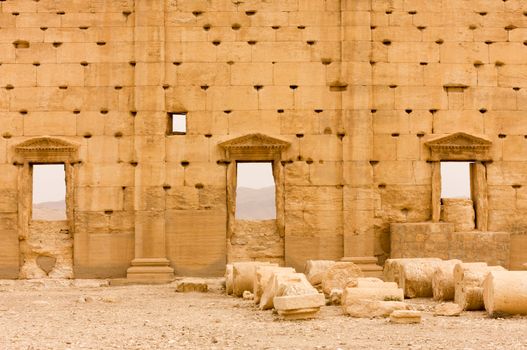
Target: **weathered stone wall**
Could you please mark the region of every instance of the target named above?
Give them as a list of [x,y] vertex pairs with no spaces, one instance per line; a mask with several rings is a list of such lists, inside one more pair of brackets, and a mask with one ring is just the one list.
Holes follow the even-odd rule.
[[73,278],[73,241],[72,236],[69,230],[67,221],[32,221],[29,228],[28,236],[21,240],[21,265],[19,278],[25,278],[30,279],[51,277],[52,278]]
[[526,4],[520,1],[372,1],[371,31],[372,49],[371,61],[373,69],[372,81],[373,97],[372,105],[374,138],[374,183],[376,190],[376,234],[380,239],[376,252],[383,257],[389,251],[388,222],[416,222],[430,219],[430,199],[431,165],[426,163],[430,151],[423,143],[432,135],[448,134],[460,131],[485,136],[493,142],[491,150],[493,162],[486,164],[489,193],[489,231],[523,231],[527,223],[524,196],[527,170],[527,124],[523,122],[527,107],[524,57],[527,53],[525,30],[527,25]]
[[[13,147],[27,139],[44,135],[62,138],[79,145],[79,159],[72,162],[73,204],[72,227],[75,275],[79,277],[124,277],[132,259],[167,258],[178,275],[222,275],[227,258],[227,156],[218,143],[245,135],[259,132],[291,143],[279,161],[283,178],[284,262],[301,270],[306,259],[335,259],[376,255],[382,262],[390,253],[389,223],[396,222],[421,222],[431,219],[432,170],[426,139],[459,131],[484,135],[492,141],[492,163],[486,163],[489,195],[489,231],[524,232],[526,227],[525,185],[527,181],[527,124],[522,121],[527,107],[525,69],[527,9],[520,0],[499,1],[305,0],[118,0],[53,1],[9,0],[0,2],[0,237],[0,275],[17,277],[20,264],[18,235],[26,209],[20,202],[27,191],[20,187],[22,167],[15,163]],[[167,135],[167,112],[188,112],[188,135]]]
[[248,221],[250,220],[237,220],[234,226],[234,231],[228,242],[228,257],[232,262],[241,261],[267,261],[284,265],[284,239],[277,229],[276,220]]
[[391,224],[391,258],[398,258],[434,257],[444,259],[457,259],[467,262],[485,262],[491,265],[500,265],[506,268],[521,269],[521,264],[514,260],[520,256],[524,259],[525,253],[514,252],[513,244],[518,243],[518,238],[507,232],[482,232],[478,231],[464,232],[455,232],[455,224],[449,223],[409,223],[405,224]]

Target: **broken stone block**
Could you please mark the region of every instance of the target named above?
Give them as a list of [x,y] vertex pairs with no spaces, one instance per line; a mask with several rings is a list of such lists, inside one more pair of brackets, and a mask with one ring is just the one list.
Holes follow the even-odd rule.
[[462,309],[458,304],[454,303],[443,303],[436,305],[434,309],[434,315],[437,316],[459,316],[463,310]]
[[314,318],[319,311],[321,306],[325,305],[325,299],[324,295],[320,293],[314,294],[292,295],[279,296],[274,298],[274,307],[280,316],[287,320]]
[[278,288],[278,286],[286,281],[291,280],[298,279],[300,274],[296,273],[274,273],[269,280],[265,287],[260,299],[259,308],[263,310],[271,309],[274,305],[273,300],[276,295]]
[[421,262],[438,261],[442,260],[438,258],[399,258],[397,259],[387,259],[385,263],[383,272],[385,281],[390,282],[394,282],[401,286],[399,272],[400,274],[400,267],[403,263],[411,261],[414,262],[423,261]]
[[437,261],[405,261],[400,263],[399,270],[399,285],[404,291],[405,297],[409,298],[424,297],[432,297],[433,295],[432,281],[434,273],[437,267],[445,265],[452,266],[453,262],[451,261],[445,261],[439,260]]
[[330,260],[308,260],[305,265],[305,273],[307,278],[310,283],[314,286],[321,285],[323,277],[327,270],[337,262]]
[[398,324],[411,324],[420,323],[421,321],[421,312],[412,310],[394,310],[390,315],[390,322]]
[[273,300],[273,304],[279,315],[286,319],[302,319],[313,318],[318,312],[321,306],[325,305],[325,299],[324,294],[318,292],[309,282],[304,274],[296,273],[295,274],[287,275],[289,278],[282,279],[280,274],[276,274],[276,292]]
[[267,265],[268,266],[278,266],[278,264],[266,262],[238,262],[233,264],[233,293],[235,296],[242,297],[244,291],[248,291],[253,292],[254,284],[254,280],[257,266]]
[[434,300],[443,301],[453,300],[454,298],[455,287],[454,284],[454,270],[455,266],[462,261],[453,259],[453,260],[445,261],[436,267],[432,277],[432,291]]
[[191,292],[206,293],[208,290],[208,285],[206,281],[202,279],[196,278],[185,278],[177,283],[176,292],[187,293]]
[[491,317],[502,315],[527,315],[527,271],[492,271],[486,275],[483,285],[483,296],[485,308]]
[[385,282],[382,280],[378,278],[372,277],[360,277],[346,285],[346,287],[351,288],[398,288],[398,287],[397,283],[393,282]]
[[307,280],[304,274],[300,273],[286,273],[288,272],[280,273],[274,273],[266,286],[260,300],[259,307],[264,310],[273,308],[274,304],[274,299],[276,296],[291,295],[316,294],[318,293]]
[[272,276],[276,273],[294,273],[296,272],[294,268],[286,267],[282,267],[262,265],[263,266],[257,266],[255,272],[255,276],[253,285],[254,295],[254,300],[256,304],[258,304],[263,293],[265,287],[268,283]]
[[344,314],[357,318],[368,318],[387,317],[396,310],[406,310],[410,307],[403,302],[399,301],[384,301],[368,299],[359,299],[349,304],[343,305],[343,310]]
[[506,271],[502,266],[489,266],[485,263],[464,263],[456,265],[454,270],[455,292],[455,302],[464,310],[484,310],[483,291],[483,283],[488,273],[492,271]]
[[359,277],[363,277],[363,273],[359,267],[353,263],[349,262],[337,262],[327,269],[325,273],[322,278],[322,289],[324,293],[329,296],[333,289],[343,289],[350,283],[351,283]]
[[404,294],[402,289],[398,288],[345,288],[342,298],[342,305],[348,305],[362,299],[374,300],[387,301],[404,301]]

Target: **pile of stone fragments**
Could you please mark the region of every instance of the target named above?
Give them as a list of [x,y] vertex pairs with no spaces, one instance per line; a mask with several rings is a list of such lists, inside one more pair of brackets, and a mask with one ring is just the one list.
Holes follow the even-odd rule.
[[360,269],[352,262],[339,262],[324,260],[308,260],[304,273],[298,273],[291,267],[280,267],[276,264],[267,262],[239,262],[227,265],[226,274],[226,290],[227,294],[253,301],[260,310],[274,309],[284,320],[315,318],[323,305],[341,305],[344,314],[358,318],[389,317],[392,323],[421,323],[421,313],[405,302],[405,298],[431,298],[442,303],[437,304],[434,311],[436,315],[449,316],[458,316],[462,311],[479,310],[486,310],[491,317],[496,317],[513,314],[527,314],[527,271],[509,271],[499,266],[488,266],[485,262],[465,263],[459,260],[443,260],[435,258],[409,258],[386,260],[384,271],[384,280],[373,277],[364,277]]

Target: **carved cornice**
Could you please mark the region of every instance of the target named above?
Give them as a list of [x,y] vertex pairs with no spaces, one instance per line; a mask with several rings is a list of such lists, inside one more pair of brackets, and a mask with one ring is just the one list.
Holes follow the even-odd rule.
[[491,160],[489,153],[492,142],[486,138],[469,134],[462,132],[458,132],[450,135],[434,138],[424,143],[431,149],[431,160],[437,161],[446,160],[453,160],[464,161],[473,160],[486,161]]
[[273,148],[284,149],[290,146],[290,143],[282,140],[280,140],[260,133],[256,133],[243,136],[230,140],[223,142],[218,145],[225,149],[242,148],[251,148],[255,147],[268,148]]
[[40,137],[34,138],[22,142],[14,146],[15,153],[18,157],[30,162],[42,162],[65,161],[69,160],[70,161],[74,159],[79,147],[78,145],[59,138],[49,137]]
[[15,146],[15,151],[20,153],[33,152],[74,152],[77,150],[78,146],[63,140],[55,138],[45,137],[40,137],[42,138],[31,139],[23,142]]
[[252,160],[269,160],[279,158],[281,151],[286,149],[290,146],[289,142],[258,133],[254,133],[236,138],[221,143],[218,145],[227,151],[227,158],[243,160],[247,159]]

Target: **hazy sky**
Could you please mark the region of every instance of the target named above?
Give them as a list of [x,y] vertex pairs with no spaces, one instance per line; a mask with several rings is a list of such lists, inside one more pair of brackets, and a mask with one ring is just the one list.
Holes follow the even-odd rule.
[[50,164],[48,165],[33,165],[33,203],[37,203],[55,201],[65,200],[65,176],[64,165],[60,164]]
[[468,162],[441,162],[441,198],[471,198],[470,187],[470,170]]
[[[65,198],[65,177],[64,166],[60,164],[56,165],[33,165],[33,203],[64,200]],[[469,163],[465,162],[441,162],[442,188],[442,198],[470,198],[470,182]],[[257,189],[267,187],[274,186],[274,181],[271,163],[238,163],[237,186]]]
[[256,189],[268,187],[275,185],[273,176],[272,171],[272,163],[237,163],[237,187],[243,187]]

